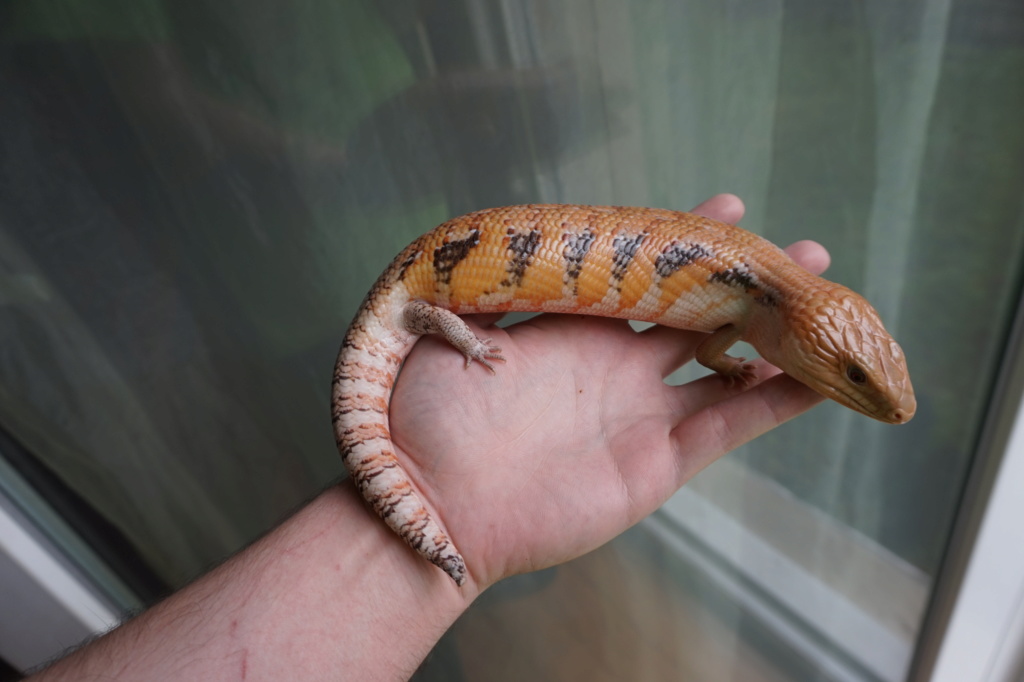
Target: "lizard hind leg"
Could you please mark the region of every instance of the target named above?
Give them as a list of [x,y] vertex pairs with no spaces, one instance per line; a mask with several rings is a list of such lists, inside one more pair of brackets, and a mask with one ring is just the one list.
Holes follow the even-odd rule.
[[494,368],[490,361],[505,361],[499,347],[492,345],[490,339],[480,339],[458,315],[446,309],[421,301],[411,301],[403,308],[403,320],[407,331],[417,334],[437,334],[442,336],[453,346],[465,355],[467,369],[474,359],[494,374]]

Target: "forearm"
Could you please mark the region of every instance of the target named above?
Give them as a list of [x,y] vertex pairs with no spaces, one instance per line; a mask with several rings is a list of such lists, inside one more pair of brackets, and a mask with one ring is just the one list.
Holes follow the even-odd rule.
[[269,535],[199,580],[123,626],[44,671],[37,680],[122,678],[126,679],[329,679],[396,680],[408,678],[437,640],[471,602],[475,592],[468,586],[459,590],[443,573],[417,557],[364,508],[348,482],[331,488]]

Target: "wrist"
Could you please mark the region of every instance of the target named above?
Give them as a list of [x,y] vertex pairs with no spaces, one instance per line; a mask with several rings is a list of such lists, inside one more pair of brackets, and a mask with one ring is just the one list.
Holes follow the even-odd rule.
[[[282,616],[272,619],[275,638],[285,647],[305,637],[317,641],[326,640],[341,658],[334,663],[348,672],[362,671],[358,679],[396,679],[410,676],[444,633],[466,609],[479,593],[471,579],[460,589],[445,573],[418,555],[368,509],[349,479],[327,490],[271,534],[276,567],[266,573],[268,590],[273,591],[278,584],[288,584],[288,600],[293,602]],[[293,664],[276,669],[285,676],[303,668]],[[263,613],[253,613],[249,621],[266,622]]]
[[387,571],[395,582],[418,594],[417,600],[426,599],[449,608],[466,609],[484,589],[478,585],[471,570],[467,571],[466,582],[459,588],[450,577],[415,551],[396,534],[367,506],[350,480],[346,480],[326,491],[314,503],[323,502],[326,506],[338,508],[326,510],[336,522],[358,524],[361,529],[358,537],[363,541],[347,550],[346,559],[354,564],[361,564],[363,571]]

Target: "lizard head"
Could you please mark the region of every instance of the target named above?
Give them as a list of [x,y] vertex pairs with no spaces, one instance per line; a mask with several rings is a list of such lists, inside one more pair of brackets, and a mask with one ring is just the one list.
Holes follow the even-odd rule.
[[783,317],[775,327],[776,339],[767,341],[759,351],[770,362],[815,390],[847,407],[884,422],[898,424],[908,422],[916,411],[916,401],[902,350],[885,329],[876,311],[863,297],[840,285],[821,280],[825,285],[805,291],[777,314]]

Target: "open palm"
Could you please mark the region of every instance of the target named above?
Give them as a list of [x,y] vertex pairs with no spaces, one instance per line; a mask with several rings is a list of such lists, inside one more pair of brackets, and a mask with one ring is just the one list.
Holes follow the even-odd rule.
[[[497,315],[468,318],[480,338],[490,338],[507,360],[493,376],[478,364],[463,370],[463,356],[442,340],[427,337],[418,343],[402,369],[391,403],[391,429],[399,457],[466,559],[471,577],[482,587],[508,575],[539,569],[574,558],[603,544],[656,509],[685,482],[719,456],[819,403],[822,397],[759,360],[758,380],[744,391],[713,375],[681,386],[667,386],[662,379],[690,359],[705,334],[656,327],[637,333],[623,320],[546,314],[504,329],[493,326]],[[694,212],[732,223],[742,217],[743,205],[734,196],[720,195],[697,207]],[[816,243],[800,242],[789,253],[807,268],[820,273],[828,264],[827,254]]]

